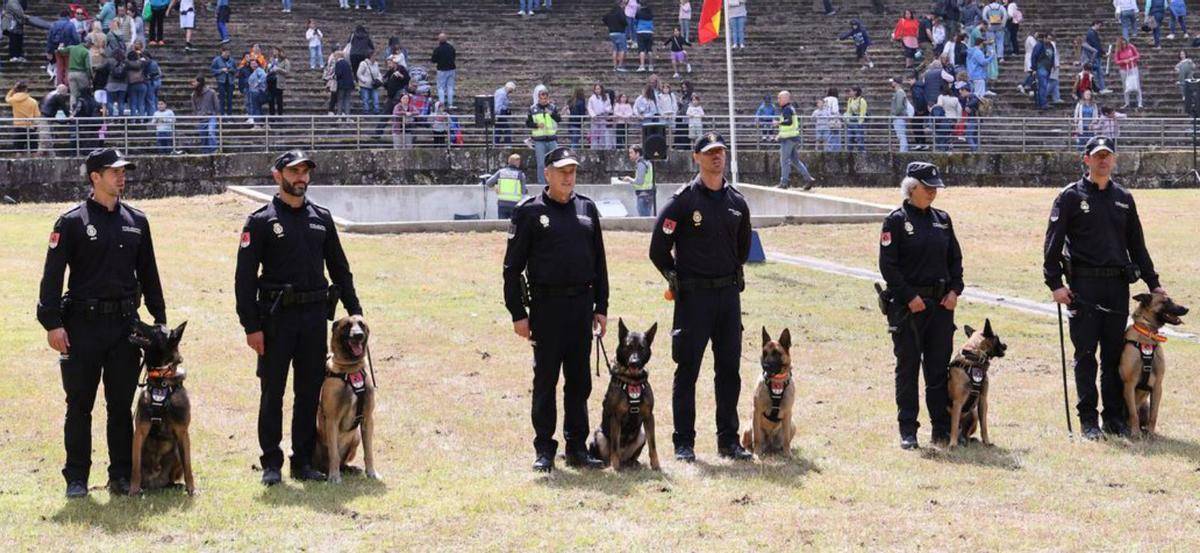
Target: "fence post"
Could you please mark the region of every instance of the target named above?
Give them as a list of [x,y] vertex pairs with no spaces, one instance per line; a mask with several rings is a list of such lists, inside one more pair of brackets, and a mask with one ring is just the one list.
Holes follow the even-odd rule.
[[270,153],[270,142],[271,134],[270,132],[272,120],[270,117],[264,117],[264,152]]
[[355,116],[356,134],[356,149],[361,149],[362,144],[361,143],[362,120],[361,116]]
[[129,130],[128,125],[129,117],[123,117],[122,122],[124,138],[124,149],[128,154],[129,150]]
[[315,150],[315,123],[316,115],[310,115],[310,150]]
[[[1026,154],[1027,148],[1027,132],[1020,132],[1021,140],[1021,152]],[[1027,117],[1022,117],[1021,122],[1022,130],[1027,126]]]
[[218,153],[224,154],[224,125],[225,115],[222,115],[217,118],[217,140],[218,138],[217,149]]

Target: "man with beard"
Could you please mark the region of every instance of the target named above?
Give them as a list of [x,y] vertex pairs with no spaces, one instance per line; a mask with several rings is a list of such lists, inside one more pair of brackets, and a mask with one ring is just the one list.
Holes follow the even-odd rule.
[[[353,278],[330,212],[306,199],[305,194],[315,163],[298,149],[281,154],[273,163],[272,176],[280,188],[273,200],[250,215],[242,231],[235,276],[236,309],[249,347],[258,355],[257,374],[261,381],[258,434],[261,447],[262,483],[269,486],[280,483],[283,455],[280,445],[282,429],[282,407],[289,363],[295,369],[292,438],[291,477],[296,480],[324,480],[326,475],[312,467],[317,406],[327,351],[327,326],[325,320],[339,295],[349,315],[363,314],[353,284]],[[327,267],[333,286],[329,286],[324,274]]]

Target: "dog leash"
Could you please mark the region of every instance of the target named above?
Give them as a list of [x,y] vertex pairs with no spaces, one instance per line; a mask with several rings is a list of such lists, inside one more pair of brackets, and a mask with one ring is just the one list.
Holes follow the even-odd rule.
[[372,379],[373,384],[376,389],[378,389],[378,382],[375,376],[373,365],[373,361],[371,358],[369,343],[364,343],[364,348],[366,352],[368,362],[368,366]]
[[596,340],[596,357],[595,366],[596,376],[600,376],[599,368],[600,364],[601,351],[604,357],[605,365],[610,373],[612,373],[613,369],[605,348],[603,342],[602,338],[599,334],[595,334],[594,336]]

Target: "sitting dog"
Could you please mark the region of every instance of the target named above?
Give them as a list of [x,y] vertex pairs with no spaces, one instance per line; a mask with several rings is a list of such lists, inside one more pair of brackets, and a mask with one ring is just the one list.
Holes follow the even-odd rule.
[[1162,294],[1143,294],[1132,297],[1139,303],[1132,313],[1132,323],[1127,329],[1124,336],[1126,344],[1119,361],[1119,373],[1122,380],[1130,432],[1135,435],[1143,433],[1154,436],[1162,393],[1162,382],[1166,363],[1162,345],[1167,340],[1157,332],[1166,324],[1175,325],[1182,324],[1181,317],[1187,314],[1190,309],[1176,303],[1170,298]]
[[168,332],[166,325],[149,325],[136,320],[129,341],[142,349],[147,374],[143,389],[136,402],[132,457],[132,471],[129,492],[131,496],[139,495],[143,489],[157,489],[176,485],[180,477],[184,477],[187,494],[194,495],[196,490],[191,461],[189,429],[190,419],[190,405],[188,396],[183,384],[185,373],[178,347],[187,322]]
[[635,465],[643,447],[648,443],[650,463],[653,470],[661,470],[656,447],[653,411],[654,399],[645,367],[651,357],[651,346],[656,333],[657,322],[646,333],[629,332],[621,319],[618,319],[618,347],[616,353],[616,366],[610,370],[611,380],[603,401],[601,424],[593,433],[589,449],[590,454],[618,470],[624,465]]
[[792,412],[795,401],[795,387],[792,381],[792,369],[790,355],[790,329],[783,329],[778,341],[773,341],[764,326],[762,330],[763,342],[761,360],[763,371],[755,390],[753,416],[751,428],[743,433],[742,446],[760,456],[777,453],[792,457],[791,442],[795,434]]
[[993,330],[989,319],[985,319],[985,326],[980,332],[967,325],[963,327],[968,339],[961,351],[950,363],[948,378],[948,394],[950,402],[951,432],[949,444],[951,449],[966,443],[978,427],[983,444],[990,445],[987,422],[988,372],[991,359],[1004,357],[1007,347]]
[[372,444],[374,423],[373,414],[375,403],[375,384],[365,361],[369,329],[360,315],[340,318],[333,323],[325,377],[320,394],[317,425],[317,442],[314,449],[314,467],[328,466],[327,478],[329,482],[341,482],[341,470],[358,470],[347,465],[353,459],[361,440],[363,446],[366,475],[375,480],[380,476],[375,470]]

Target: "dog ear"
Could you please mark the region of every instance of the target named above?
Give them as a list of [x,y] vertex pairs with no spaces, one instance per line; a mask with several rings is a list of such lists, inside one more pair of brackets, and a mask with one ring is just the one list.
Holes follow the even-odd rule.
[[779,339],[779,343],[784,350],[790,352],[791,339],[790,336],[790,330],[786,328],[782,331]]
[[990,319],[985,319],[985,326],[983,330],[984,336],[989,338],[996,337],[990,323]]
[[963,329],[968,339],[974,335],[975,331],[970,325],[964,325]]
[[178,344],[181,340],[183,334],[187,324],[187,321],[185,321],[169,333],[168,339],[169,343],[173,346]]
[[1153,295],[1146,293],[1142,293],[1136,295],[1131,298],[1137,301],[1142,305],[1147,305],[1151,303],[1153,299]]
[[618,318],[618,340],[620,344],[624,344],[628,333],[628,329],[624,323],[622,318]]
[[657,321],[643,334],[647,348],[652,344],[656,333],[657,327]]
[[762,328],[762,345],[765,349],[766,345],[772,340],[764,325]]

